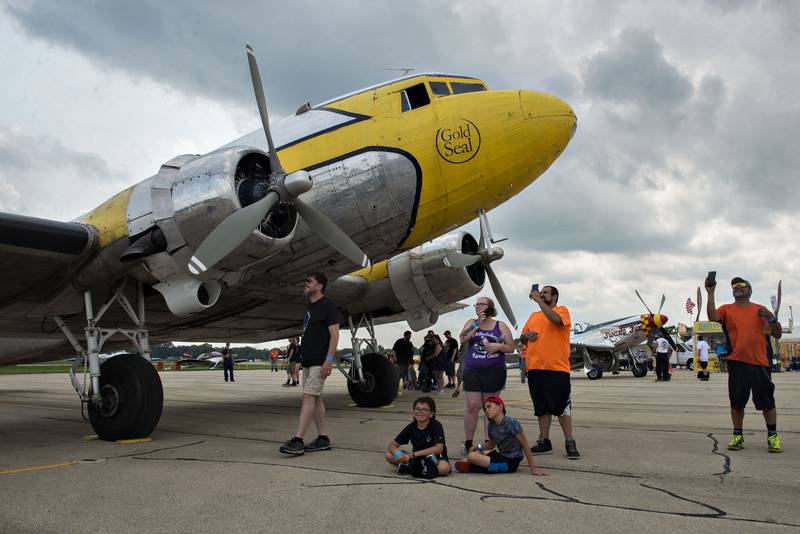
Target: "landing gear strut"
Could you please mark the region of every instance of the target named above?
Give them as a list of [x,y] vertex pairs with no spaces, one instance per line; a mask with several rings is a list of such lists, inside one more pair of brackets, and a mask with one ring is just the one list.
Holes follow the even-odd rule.
[[[348,317],[349,327],[353,350],[353,362],[348,372],[337,363],[339,370],[348,378],[348,392],[355,403],[362,407],[378,407],[388,405],[395,399],[399,380],[397,370],[393,363],[382,355],[378,353],[374,330],[374,322],[370,314],[361,314],[358,323],[354,326],[352,317]],[[370,338],[357,338],[357,331],[363,324],[367,329]],[[366,347],[368,352],[362,355],[362,344]]]
[[[90,290],[83,293],[87,325],[85,329],[86,350],[80,343],[60,316],[54,316],[55,321],[78,355],[70,372],[72,383],[82,402],[88,404],[89,420],[98,437],[105,440],[133,439],[148,437],[159,421],[163,405],[163,390],[158,374],[150,362],[150,353],[147,331],[144,326],[145,312],[142,283],[138,281],[137,292],[138,315],[124,294],[127,278],[119,286],[95,316]],[[128,354],[111,357],[100,365],[100,353],[105,342],[117,333],[128,338],[135,346],[140,357]],[[134,329],[104,328],[99,326],[100,319],[116,301],[135,325]],[[78,377],[79,367],[83,367],[83,382]],[[89,378],[87,382],[87,367]]]

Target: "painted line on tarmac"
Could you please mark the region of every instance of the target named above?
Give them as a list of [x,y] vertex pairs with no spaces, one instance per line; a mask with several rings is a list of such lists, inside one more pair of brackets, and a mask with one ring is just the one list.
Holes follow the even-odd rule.
[[68,467],[80,463],[77,461],[65,462],[67,463],[52,464],[22,468],[15,469],[5,470],[0,471],[0,475],[10,475],[22,473],[42,471],[52,469]]

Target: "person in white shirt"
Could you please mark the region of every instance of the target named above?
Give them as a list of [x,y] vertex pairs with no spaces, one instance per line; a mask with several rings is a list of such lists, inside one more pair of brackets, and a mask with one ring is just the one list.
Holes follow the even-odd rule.
[[672,350],[663,333],[659,331],[656,343],[656,376],[657,374],[656,382],[662,381],[664,382],[669,381],[671,377],[669,371],[669,360]]
[[710,346],[704,339],[701,334],[698,338],[697,351],[699,362],[701,369],[698,373],[698,379],[705,381],[709,379],[711,373],[707,371]]

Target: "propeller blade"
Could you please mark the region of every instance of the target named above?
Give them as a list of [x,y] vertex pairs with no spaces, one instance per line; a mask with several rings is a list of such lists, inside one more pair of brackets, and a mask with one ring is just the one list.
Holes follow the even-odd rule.
[[657,314],[660,314],[662,309],[665,302],[665,296],[663,293],[662,296],[659,308]]
[[455,252],[450,252],[445,255],[443,262],[447,267],[456,268],[467,267],[481,261],[482,257],[479,255],[474,255]]
[[701,289],[699,286],[697,289],[697,305],[698,311],[697,316],[695,320],[696,322],[700,320],[700,315],[702,307],[702,296]]
[[671,335],[667,332],[666,328],[662,327],[660,331],[673,349],[673,350],[677,350],[677,345]]
[[329,218],[319,211],[303,201],[298,197],[293,200],[293,204],[298,213],[309,226],[313,232],[335,250],[355,263],[363,267],[368,267],[371,263],[367,256],[354,241]]
[[485,216],[485,212],[482,208],[479,212],[480,235],[479,242],[479,250],[487,249],[490,242],[489,230],[488,225],[488,221]]
[[195,252],[188,265],[190,272],[196,275],[205,271],[212,267],[240,245],[259,225],[274,204],[278,202],[279,198],[277,192],[271,191],[264,198],[244,208],[237,210],[220,223],[203,241]]
[[637,296],[644,306],[650,315],[653,315],[653,313],[649,308],[645,302],[640,295],[637,289],[635,289],[635,292]]
[[781,289],[782,281],[779,281],[778,285],[777,294],[777,299],[776,306],[774,310],[775,317],[777,318],[778,316],[781,304],[781,294],[782,290]]
[[492,289],[499,302],[500,306],[511,323],[514,329],[517,330],[517,322],[503,289],[498,279],[488,263],[484,267],[489,278]]
[[284,170],[277,155],[271,134],[265,97],[259,70],[254,52],[251,46],[247,44],[246,49],[253,87],[263,127],[268,143],[270,162],[272,174],[284,174]]

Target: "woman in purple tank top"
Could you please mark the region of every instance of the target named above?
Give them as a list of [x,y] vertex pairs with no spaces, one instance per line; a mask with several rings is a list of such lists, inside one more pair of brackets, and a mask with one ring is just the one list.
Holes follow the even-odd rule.
[[[475,305],[476,319],[467,322],[461,332],[460,339],[462,345],[468,345],[463,362],[463,381],[466,403],[464,418],[465,438],[465,448],[467,452],[471,449],[474,435],[477,425],[479,411],[485,399],[491,395],[496,395],[504,388],[506,379],[505,355],[514,351],[513,336],[508,326],[504,323],[494,319],[497,313],[492,300],[487,297],[479,297]],[[488,439],[487,425],[488,421],[484,419],[485,438]]]

